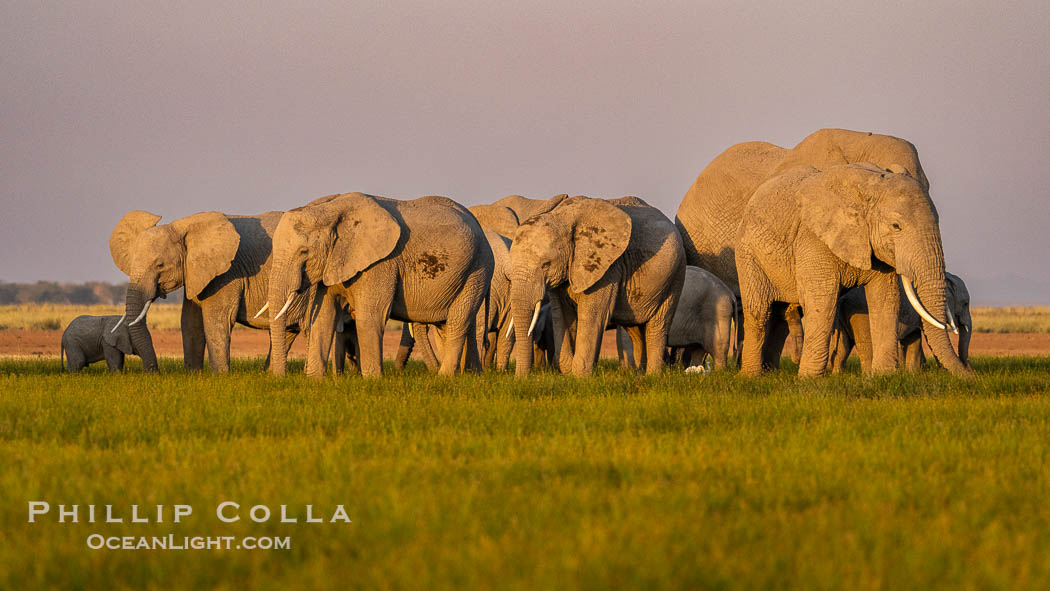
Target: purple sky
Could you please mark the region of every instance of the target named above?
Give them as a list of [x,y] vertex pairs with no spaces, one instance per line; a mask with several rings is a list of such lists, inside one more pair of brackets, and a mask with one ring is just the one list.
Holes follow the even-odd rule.
[[540,198],[563,192],[608,197],[637,194],[673,217],[683,195],[706,163],[733,143],[761,139],[789,147],[819,127],[841,127],[899,135],[916,143],[938,207],[949,269],[969,281],[975,304],[1050,303],[1050,2],[778,2],[763,6],[737,2],[431,2],[311,3],[309,8],[278,3],[262,9],[198,1],[167,3],[8,2],[0,7],[0,280],[124,280],[108,255],[108,235],[123,212],[143,208],[170,220],[205,209],[247,214],[294,207],[327,193],[357,190],[405,199],[441,193],[469,206],[517,193]]

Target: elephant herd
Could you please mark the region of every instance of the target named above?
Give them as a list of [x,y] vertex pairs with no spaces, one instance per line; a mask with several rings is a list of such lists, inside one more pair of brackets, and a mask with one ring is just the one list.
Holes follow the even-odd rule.
[[[357,193],[329,195],[288,211],[241,217],[208,211],[159,225],[160,217],[140,210],[127,213],[112,232],[109,245],[114,262],[129,277],[124,316],[96,321],[77,318],[62,339],[73,370],[103,357],[118,370],[126,353],[140,355],[147,372],[159,367],[145,319],[152,301],[184,286],[181,325],[185,367],[202,369],[205,349],[213,370],[228,371],[231,329],[237,324],[270,331],[269,371],[284,374],[289,346],[300,332],[307,341],[306,374],[324,376],[332,359],[338,373],[349,365],[365,376],[381,376],[384,331],[389,318],[404,322],[396,365],[402,366],[415,346],[429,366],[444,376],[489,365],[505,370],[513,352],[517,376],[524,376],[539,362],[580,377],[592,373],[606,329],[617,327],[623,360],[654,374],[681,350],[686,365],[709,354],[718,370],[738,348],[742,376],[776,368],[789,334],[798,346],[799,375],[810,376],[840,370],[845,357],[856,347],[866,372],[892,371],[903,354],[908,369],[921,365],[921,332],[941,364],[957,376],[970,373],[965,348],[971,329],[965,285],[945,269],[937,212],[914,145],[896,137],[826,128],[788,149],[760,141],[731,146],[701,172],[672,220],[639,198],[601,199],[560,195],[542,201],[514,195],[469,209],[443,196],[404,201]],[[78,351],[82,344],[111,347],[109,353]],[[962,331],[958,354],[947,331]]]

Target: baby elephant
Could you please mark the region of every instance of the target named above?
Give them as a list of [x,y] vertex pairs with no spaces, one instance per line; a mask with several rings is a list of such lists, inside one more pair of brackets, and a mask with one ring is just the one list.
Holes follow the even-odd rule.
[[[123,370],[125,354],[138,355],[131,342],[127,322],[123,323],[114,333],[113,329],[122,317],[117,315],[109,316],[93,316],[83,315],[74,319],[66,328],[61,339],[61,364],[65,370],[65,359],[68,359],[68,371],[77,372],[90,364],[104,359],[110,372]],[[151,338],[147,331],[147,337],[152,348]]]

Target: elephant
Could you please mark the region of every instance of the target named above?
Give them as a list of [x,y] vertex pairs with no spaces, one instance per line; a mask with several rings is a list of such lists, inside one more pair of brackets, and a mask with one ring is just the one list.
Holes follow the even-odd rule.
[[[534,215],[520,225],[510,250],[511,306],[517,343],[528,343],[540,313],[544,294],[550,292],[555,339],[561,372],[581,376],[591,375],[600,350],[602,334],[611,323],[636,332],[639,361],[650,375],[661,371],[668,332],[685,277],[685,257],[680,238],[671,220],[636,196],[607,200],[580,196],[563,199],[549,211]],[[533,363],[533,347],[515,348],[516,375],[523,377],[529,373]]]
[[[735,354],[737,341],[736,318],[737,304],[732,291],[712,273],[697,267],[687,266],[679,303],[672,319],[667,339],[667,345],[671,350],[671,360],[676,359],[678,350],[682,350],[682,361],[685,366],[701,363],[707,355],[711,356],[714,370],[727,369],[730,354]],[[618,352],[624,365],[631,367],[634,363],[630,339],[625,330],[617,328]]]
[[[156,356],[146,332],[144,319],[152,301],[181,287],[186,287],[181,315],[181,328],[185,367],[192,370],[202,369],[206,344],[211,368],[219,373],[229,370],[230,334],[235,323],[258,329],[268,329],[268,317],[258,318],[265,309],[271,262],[272,237],[283,212],[274,211],[255,216],[238,216],[206,211],[157,226],[160,216],[144,211],[132,211],[123,216],[110,236],[110,250],[114,262],[129,278],[123,320],[129,319],[130,336],[147,369],[156,370]],[[298,299],[289,311],[284,350],[291,346],[311,298],[317,294],[311,292]]]
[[[929,184],[918,158],[917,150],[910,142],[893,136],[839,129],[821,129],[811,134],[791,149],[760,141],[740,143],[727,149],[704,168],[682,200],[675,219],[684,243],[688,264],[709,270],[729,286],[739,298],[740,291],[735,260],[739,228],[747,205],[758,187],[766,181],[796,166],[805,165],[821,169],[844,164],[869,162],[879,167],[908,175],[916,179],[924,190],[929,191]],[[771,324],[763,364],[768,368],[779,368],[779,360],[788,331],[786,323],[778,318]]]
[[[66,369],[65,359],[68,359],[68,372],[77,372],[89,365],[98,361],[105,360],[109,371],[123,371],[125,355],[141,355],[133,344],[129,329],[127,325],[117,326],[123,317],[117,315],[107,316],[97,316],[81,315],[70,322],[61,337],[60,362],[62,369]],[[149,351],[153,351],[151,336],[146,329],[145,339],[149,346]]]
[[389,317],[405,322],[444,323],[450,344],[444,352],[439,374],[455,374],[465,345],[468,369],[480,368],[475,338],[475,317],[486,296],[493,271],[493,255],[481,227],[468,210],[448,198],[433,196],[404,201],[354,192],[322,197],[282,215],[273,236],[274,252],[268,292],[273,374],[282,375],[287,362],[281,344],[285,328],[284,311],[305,291],[316,286],[319,293],[330,294],[329,303],[311,307],[309,322],[308,357],[327,359],[335,324],[336,307],[332,302],[342,297],[355,318],[360,369],[365,377],[381,377],[383,333]]
[[[855,288],[848,291],[839,298],[836,327],[831,339],[830,353],[831,357],[829,362],[833,373],[839,373],[844,369],[845,361],[855,346],[858,353],[862,369],[867,372],[871,366],[872,346],[867,306],[863,288]],[[958,355],[961,362],[969,367],[968,354],[970,337],[972,333],[972,320],[970,312],[970,296],[964,281],[953,273],[945,272],[946,304],[950,314],[947,319],[954,322],[959,335],[958,344]],[[921,318],[902,296],[897,327],[897,337],[901,359],[908,370],[918,371],[926,364],[921,342]]]
[[[506,329],[510,320],[509,307],[509,293],[510,283],[507,273],[509,255],[510,239],[504,235],[482,225],[486,239],[493,254],[494,266],[486,304],[479,308],[476,321],[478,350],[482,353],[482,368],[488,368],[494,364],[500,372],[506,369],[513,344],[513,334]],[[429,340],[421,340],[417,343],[416,334],[428,335],[429,325],[421,324],[405,324],[402,329],[401,341],[395,363],[397,369],[403,368],[414,347],[419,344],[421,356],[429,369],[437,370],[438,362]]]
[[809,166],[798,166],[760,185],[746,207],[735,252],[744,315],[745,333],[741,373],[746,376],[758,375],[763,369],[763,353],[768,323],[775,303],[801,305],[805,337],[798,375],[815,376],[825,372],[838,297],[843,288],[865,285],[873,342],[872,372],[893,371],[897,366],[896,326],[900,300],[897,273],[908,300],[929,326],[924,326],[932,350],[945,367],[957,376],[973,373],[957,357],[948,338],[944,262],[937,213],[925,187],[911,175],[888,172],[870,163],[833,166],[821,171]]

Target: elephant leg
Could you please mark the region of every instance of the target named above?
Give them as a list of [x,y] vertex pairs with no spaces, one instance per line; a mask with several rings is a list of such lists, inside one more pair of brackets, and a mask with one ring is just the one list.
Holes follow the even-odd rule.
[[567,374],[571,372],[575,352],[578,317],[578,313],[573,303],[565,293],[553,293],[551,299],[552,320],[554,329],[555,356],[558,361],[558,367],[562,373]]
[[387,314],[383,314],[381,309],[379,314],[358,315],[357,324],[357,340],[360,351],[360,362],[361,372],[364,377],[374,378],[382,376],[383,336]]
[[182,342],[184,354],[184,366],[189,370],[202,370],[204,366],[205,338],[204,324],[202,311],[199,303],[184,298],[181,313],[181,323]]
[[596,289],[582,298],[579,307],[577,322],[576,348],[572,360],[572,374],[577,377],[585,377],[590,375],[593,371],[597,355],[600,350],[603,335],[608,324],[610,315],[615,304],[615,285],[609,284]]
[[70,373],[79,372],[87,366],[86,356],[79,347],[75,346],[71,348],[67,347],[65,353],[66,351],[67,368]]
[[435,348],[431,340],[431,333],[435,337],[437,350],[438,351],[442,350],[442,344],[437,327],[419,323],[412,323],[412,329],[418,337],[415,342],[419,350],[420,355],[429,371],[437,371],[440,364]]
[[898,365],[898,347],[897,328],[899,319],[900,289],[897,277],[894,273],[885,273],[866,284],[865,289],[871,335],[872,353],[871,373],[881,373],[895,371]]
[[824,374],[827,368],[831,334],[836,315],[838,295],[838,278],[833,278],[818,282],[811,282],[804,296],[805,314],[801,319],[805,336],[799,370],[799,377],[818,376]]
[[332,356],[334,371],[336,375],[343,375],[345,371],[346,358],[347,354],[346,345],[345,333],[336,333],[333,345]]
[[627,338],[625,330],[621,327],[617,326],[614,330],[616,331],[616,337],[617,357],[622,369],[632,369],[633,361],[629,366],[626,354],[626,352],[629,348],[625,342]]
[[124,354],[119,349],[103,344],[103,353],[107,366],[109,372],[119,372],[123,370],[124,364]]
[[902,355],[904,366],[908,371],[920,371],[922,368],[921,358],[922,354],[921,333],[921,329],[906,335],[900,342]]
[[410,329],[410,323],[403,321],[399,347],[394,362],[395,369],[399,370],[403,370],[414,348],[416,342],[411,333],[416,330],[416,326]]
[[211,311],[207,310],[201,309],[208,318],[205,324],[205,334],[207,346],[208,356],[212,371],[220,373],[225,373],[229,371],[231,331],[234,323],[232,317],[219,311]]
[[[638,370],[643,371],[648,367],[649,361],[649,356],[651,352],[647,345],[646,333],[643,326],[630,326],[625,329],[630,339],[633,351],[633,355],[635,366]],[[659,356],[662,364],[663,356],[663,350],[661,349]]]
[[[873,351],[871,339],[871,331],[868,314],[858,312],[850,315],[848,319],[849,329],[853,336],[852,340],[853,346],[856,350],[861,366],[862,372],[866,374],[871,373]],[[844,354],[844,357],[848,357],[851,348],[847,346],[847,350]]]
[[[502,372],[507,370],[512,349],[514,345],[514,340],[513,331],[511,331],[511,335],[507,336],[506,323],[502,323],[499,328],[496,336],[495,359],[495,364],[496,370]],[[534,363],[538,364],[542,360],[542,356],[534,356]]]
[[482,360],[482,368],[487,370],[495,365],[496,356],[498,345],[499,334],[491,332],[486,334],[485,344],[483,349],[484,353]]
[[307,343],[307,358],[305,372],[307,376],[319,378],[325,376],[330,352],[335,334],[335,323],[339,311],[334,299],[326,298],[320,305],[310,324]]

